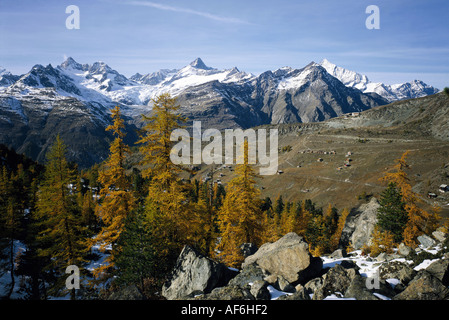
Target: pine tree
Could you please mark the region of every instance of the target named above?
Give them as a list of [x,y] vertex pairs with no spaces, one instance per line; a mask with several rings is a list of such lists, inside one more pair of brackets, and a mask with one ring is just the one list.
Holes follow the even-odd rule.
[[335,245],[339,223],[339,219],[338,210],[330,204],[323,215],[322,210],[318,210],[309,204],[310,205],[304,205],[304,210],[307,207],[313,210],[314,214],[309,214],[308,218],[306,215],[307,226],[306,224],[305,237],[311,247],[311,253],[316,256],[319,256],[325,253],[329,253],[336,249]]
[[20,205],[18,208],[22,217],[21,228],[22,233],[20,240],[26,249],[16,256],[14,260],[16,266],[15,275],[21,277],[20,285],[20,289],[26,299],[35,300],[46,298],[45,283],[53,283],[54,279],[48,277],[48,273],[44,272],[45,266],[49,265],[50,257],[42,257],[38,255],[38,250],[43,247],[38,239],[40,228],[36,216],[36,205],[38,197],[38,190],[41,177],[41,170],[43,170],[43,165],[36,166],[33,164],[24,166],[20,163],[17,167],[17,174],[12,174],[14,190],[13,197],[18,198]]
[[393,234],[395,243],[400,243],[403,239],[403,234],[408,221],[408,214],[405,208],[405,203],[403,202],[403,198],[395,183],[391,182],[385,190],[381,193],[379,201],[380,206],[378,209],[377,220],[378,220],[377,224],[382,231],[388,231]]
[[276,213],[280,218],[285,205],[283,200],[282,195],[278,195],[276,199],[275,200],[274,208],[273,208],[275,213]]
[[154,240],[151,231],[145,224],[145,219],[142,207],[140,207],[126,217],[124,229],[118,240],[118,244],[121,249],[116,258],[115,264],[117,268],[116,277],[116,282],[120,285],[127,285],[136,284],[143,292],[145,279],[155,277],[157,260],[155,259],[156,255],[154,249]]
[[[40,233],[39,240],[47,245],[39,251],[39,255],[50,258],[50,264],[46,267],[51,270],[55,270],[58,275],[64,275],[67,267],[71,265],[77,265],[81,270],[85,262],[84,256],[87,251],[86,241],[83,237],[86,228],[81,224],[80,209],[77,204],[76,195],[72,187],[77,178],[77,174],[68,164],[66,158],[66,147],[58,135],[55,142],[51,148],[48,155],[48,162],[46,166],[45,178],[40,189],[39,196],[37,203],[37,217],[41,219],[43,229]],[[52,290],[56,293],[62,289],[65,283],[64,277],[60,277]],[[75,289],[72,289],[70,298],[75,299]]]
[[221,240],[217,248],[220,252],[219,256],[224,262],[230,266],[237,266],[243,261],[243,257],[240,248],[243,243],[252,243],[258,246],[262,244],[262,236],[264,233],[263,218],[261,209],[261,201],[259,198],[260,191],[255,187],[255,174],[253,169],[248,162],[248,142],[245,140],[244,149],[244,163],[237,166],[236,170],[237,176],[230,181],[226,188],[226,196],[222,207],[218,214],[219,225]]
[[91,246],[99,244],[101,252],[110,247],[111,253],[107,259],[106,263],[94,270],[94,276],[99,280],[104,280],[111,276],[115,258],[121,248],[116,245],[121,233],[124,229],[125,221],[128,215],[136,207],[136,201],[130,187],[130,183],[125,170],[125,165],[126,155],[130,152],[129,148],[124,141],[125,135],[124,128],[124,124],[119,107],[115,107],[111,112],[111,117],[114,123],[106,128],[107,131],[111,131],[115,137],[110,146],[110,154],[108,158],[105,162],[103,170],[99,172],[98,180],[102,187],[100,191],[100,201],[96,208],[96,213],[103,224],[102,228],[95,238],[90,241]]

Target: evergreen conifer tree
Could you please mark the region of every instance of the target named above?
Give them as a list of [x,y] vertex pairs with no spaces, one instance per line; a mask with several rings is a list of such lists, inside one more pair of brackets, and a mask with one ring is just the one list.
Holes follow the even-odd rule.
[[382,231],[388,231],[393,234],[395,243],[400,243],[403,239],[403,234],[408,221],[408,214],[405,208],[405,203],[403,202],[403,198],[395,183],[391,182],[385,190],[381,193],[379,201],[380,206],[378,209],[377,220],[378,220],[377,224]]

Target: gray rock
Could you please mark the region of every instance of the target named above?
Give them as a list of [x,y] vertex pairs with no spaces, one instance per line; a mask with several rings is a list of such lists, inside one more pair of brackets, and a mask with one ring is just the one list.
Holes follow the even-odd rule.
[[146,299],[142,292],[134,285],[129,285],[131,286],[124,287],[124,288],[112,293],[107,299],[110,300],[146,300]]
[[381,300],[377,297],[367,288],[366,283],[366,278],[363,277],[359,275],[356,275],[352,280],[346,291],[344,295],[345,298],[354,298],[357,300]]
[[292,293],[296,291],[295,287],[282,276],[278,276],[275,284],[275,288],[281,291],[285,292]]
[[277,300],[311,300],[309,295],[307,291],[303,286],[299,285],[296,287],[296,291],[293,294],[289,295],[284,295],[278,298]]
[[247,266],[238,273],[234,278],[229,281],[229,285],[233,285],[238,286],[243,288],[249,285],[249,283],[254,283],[257,281],[264,281],[266,274],[257,266],[253,264]]
[[255,299],[258,300],[269,300],[271,299],[271,295],[268,289],[268,282],[267,282],[263,280],[258,280],[251,284],[250,292]]
[[420,270],[413,280],[409,284],[404,290],[393,298],[393,300],[444,300],[449,298],[449,289],[436,277],[432,275],[425,270]]
[[355,298],[358,300],[381,300],[373,293],[377,293],[388,298],[392,298],[396,293],[390,285],[386,281],[378,279],[377,278],[375,282],[368,278],[363,277],[360,275],[356,275],[353,279],[351,283],[346,291],[344,296],[347,298]]
[[321,259],[314,259],[309,252],[309,247],[303,238],[294,233],[290,233],[273,243],[267,243],[261,246],[255,254],[247,257],[242,265],[242,269],[252,264],[256,265],[267,273],[278,276],[282,276],[290,283],[301,281],[305,282],[314,277],[321,271],[322,265]]
[[445,241],[447,237],[447,233],[444,232],[440,230],[437,230],[432,233],[432,235],[433,237],[440,242],[444,242]]
[[313,294],[319,290],[323,286],[324,282],[324,281],[323,277],[319,277],[314,279],[313,279],[308,282],[304,285],[304,288],[308,295],[309,294]]
[[444,259],[442,260],[438,260],[429,265],[426,269],[428,272],[440,280],[445,286],[449,286],[449,261],[448,259]]
[[321,300],[328,296],[337,292],[343,293],[347,290],[355,276],[360,274],[355,268],[351,268],[347,269],[342,266],[338,264],[330,269],[323,277],[323,285],[314,292],[313,300]]
[[376,258],[375,256],[376,261],[382,262],[383,261],[387,260],[387,258],[388,254],[384,252],[380,253]]
[[363,204],[360,207],[353,211],[351,213],[348,217],[342,232],[341,244],[344,246],[348,245],[350,241],[354,249],[359,249],[365,244],[369,244],[372,236],[372,233],[377,222],[377,211],[380,206],[376,198],[372,197],[369,203]]
[[211,292],[214,288],[226,285],[237,273],[231,270],[222,264],[205,257],[189,246],[185,246],[178,258],[174,269],[169,280],[163,285],[162,294],[168,300],[178,299],[190,295],[194,292],[200,292],[207,293]]
[[379,268],[379,275],[382,280],[393,279],[398,279],[403,285],[407,285],[416,275],[417,272],[410,267],[407,263],[397,261],[393,261],[381,265]]
[[345,249],[338,249],[336,250],[328,257],[334,259],[338,259],[342,258],[347,257],[347,254]]
[[412,248],[408,246],[403,243],[401,243],[398,248],[398,253],[403,256],[408,256],[411,252],[413,250]]
[[417,239],[424,248],[429,248],[435,246],[436,244],[435,240],[434,240],[430,237],[426,235],[422,235],[418,237],[417,238]]
[[205,300],[255,300],[254,296],[253,296],[248,288],[242,288],[238,286],[232,285],[228,285],[228,286],[216,288],[212,290],[212,292],[201,297],[198,299]]

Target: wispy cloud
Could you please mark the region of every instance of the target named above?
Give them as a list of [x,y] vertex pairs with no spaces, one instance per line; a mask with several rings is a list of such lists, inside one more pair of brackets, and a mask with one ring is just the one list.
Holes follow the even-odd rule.
[[163,4],[158,3],[149,1],[128,1],[122,3],[124,4],[149,7],[161,10],[168,11],[185,13],[200,16],[212,20],[226,23],[241,24],[250,24],[252,23],[237,18],[229,17],[213,14],[206,12],[194,10],[187,8],[180,7],[174,6],[170,6]]

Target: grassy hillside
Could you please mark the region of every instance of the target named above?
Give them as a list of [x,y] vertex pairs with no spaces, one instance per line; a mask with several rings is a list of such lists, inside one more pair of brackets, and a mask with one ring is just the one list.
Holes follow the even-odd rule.
[[[337,118],[321,123],[279,125],[279,168],[283,173],[261,178],[257,181],[263,197],[268,196],[274,199],[280,194],[287,200],[293,201],[312,199],[317,205],[325,207],[330,203],[340,209],[353,207],[358,205],[371,195],[378,196],[385,186],[379,180],[383,174],[394,166],[395,162],[405,151],[411,150],[408,161],[411,166],[408,173],[415,191],[422,195],[427,206],[436,205],[442,207],[442,215],[449,216],[449,195],[438,192],[439,185],[449,183],[449,97],[443,93],[423,98],[398,102],[363,112],[358,115]],[[224,184],[234,176],[233,168],[217,169],[218,165],[215,169],[214,179],[220,179]],[[210,167],[203,165],[200,170],[194,177],[201,180],[211,171]],[[427,192],[437,193],[438,197],[434,199],[427,198]]]

